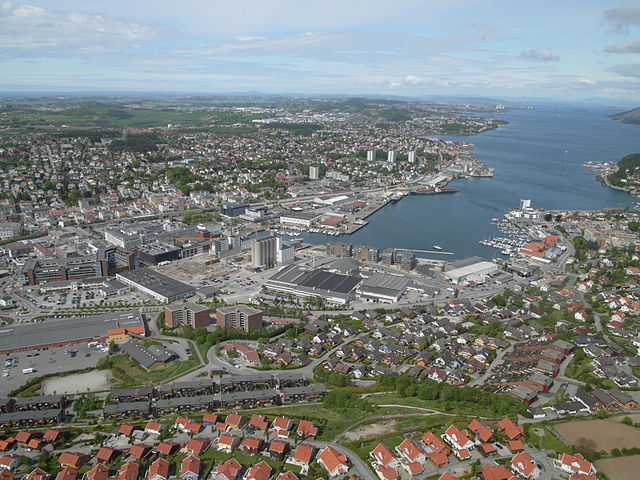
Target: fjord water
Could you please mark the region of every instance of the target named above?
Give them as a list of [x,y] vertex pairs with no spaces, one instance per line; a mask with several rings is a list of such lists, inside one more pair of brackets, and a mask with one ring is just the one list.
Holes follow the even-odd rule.
[[441,245],[444,250],[454,252],[453,256],[432,256],[441,259],[463,258],[474,255],[491,258],[496,256],[497,250],[478,244],[479,240],[498,234],[490,220],[519,205],[519,199],[530,198],[533,206],[549,209],[577,209],[592,210],[610,207],[632,207],[637,201],[627,193],[602,186],[589,169],[581,165],[586,161],[617,161],[627,154],[640,153],[640,128],[612,121],[606,116],[616,112],[603,109],[578,110],[542,107],[535,110],[515,110],[497,116],[509,122],[501,128],[475,136],[441,137],[447,140],[464,140],[474,144],[473,154],[486,164],[496,168],[494,178],[458,179],[449,185],[458,188],[458,193],[421,196],[408,196],[395,204],[390,204],[368,218],[369,224],[354,234],[334,237],[317,234],[305,234],[302,238],[311,243],[322,244],[333,241],[373,246],[382,249],[391,247],[409,249],[431,250],[433,245]]

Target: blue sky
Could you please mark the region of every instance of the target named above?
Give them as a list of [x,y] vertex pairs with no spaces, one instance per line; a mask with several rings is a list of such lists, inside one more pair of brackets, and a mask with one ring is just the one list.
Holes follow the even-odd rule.
[[50,91],[71,92],[92,91],[214,93],[256,91],[271,93],[354,94],[489,96],[499,98],[538,98],[581,101],[595,98],[620,104],[640,104],[640,2],[577,0],[534,1],[516,0],[191,0],[175,1],[111,0],[0,1],[0,92]]

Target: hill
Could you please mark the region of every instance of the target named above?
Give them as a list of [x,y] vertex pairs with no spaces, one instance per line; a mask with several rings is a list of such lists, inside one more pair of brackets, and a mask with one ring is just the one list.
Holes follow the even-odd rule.
[[634,187],[639,183],[640,177],[638,171],[638,167],[640,167],[640,154],[632,154],[626,156],[618,162],[618,170],[607,177],[607,179],[611,185],[618,186],[624,186],[630,188]]
[[631,110],[611,115],[608,117],[616,121],[636,125],[640,125],[640,108],[636,108]]

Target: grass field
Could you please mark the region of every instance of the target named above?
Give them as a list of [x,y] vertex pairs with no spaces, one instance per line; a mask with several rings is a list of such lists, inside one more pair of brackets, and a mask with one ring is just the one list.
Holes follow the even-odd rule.
[[114,377],[120,382],[117,388],[124,388],[137,385],[152,384],[158,384],[168,379],[187,372],[197,367],[201,364],[197,357],[193,356],[186,361],[175,361],[167,366],[155,366],[147,372],[124,355],[120,354],[113,357],[113,365],[112,372]]
[[394,393],[387,393],[389,394],[371,395],[367,397],[367,401],[377,405],[401,405],[418,407],[428,409],[432,409],[441,412],[453,414],[457,414],[490,418],[496,418],[495,413],[488,408],[479,405],[462,402],[448,401],[446,402],[422,400],[416,397],[402,397]]
[[575,444],[577,439],[581,438],[593,439],[596,443],[596,450],[609,452],[615,448],[623,448],[640,447],[640,430],[620,423],[615,419],[601,419],[597,420],[575,421],[558,424],[554,426],[555,430],[559,432],[562,437],[572,444]]

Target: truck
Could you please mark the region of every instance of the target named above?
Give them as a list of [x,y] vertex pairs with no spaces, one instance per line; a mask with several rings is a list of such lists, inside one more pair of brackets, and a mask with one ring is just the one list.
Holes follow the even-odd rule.
[[24,374],[30,374],[35,372],[37,371],[33,368],[26,368],[22,370],[23,375]]

